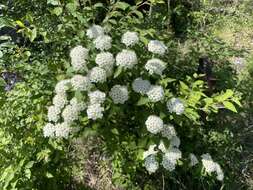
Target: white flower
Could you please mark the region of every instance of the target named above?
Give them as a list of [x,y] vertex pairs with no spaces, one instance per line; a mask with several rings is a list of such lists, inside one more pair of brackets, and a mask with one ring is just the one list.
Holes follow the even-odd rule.
[[110,66],[114,65],[115,60],[113,54],[112,54],[109,52],[102,52],[98,54],[97,53],[95,60],[96,63],[99,67],[104,68],[108,68],[106,67]]
[[164,168],[170,171],[173,171],[175,168],[175,166],[177,162],[177,160],[181,158],[182,156],[182,154],[180,150],[175,148],[172,148],[170,149],[164,154],[162,164]]
[[156,172],[157,168],[158,170],[159,164],[156,160],[155,156],[153,155],[151,155],[145,159],[145,163],[144,164],[146,169],[149,173],[153,173]]
[[59,93],[61,94],[56,94],[53,99],[53,102],[54,106],[59,107],[57,108],[61,109],[66,105],[68,101],[65,93]]
[[80,110],[78,108],[76,105],[67,105],[64,109],[62,113],[62,116],[64,120],[64,122],[68,123],[72,123],[74,121],[78,119],[78,115]]
[[49,122],[50,121],[57,122],[60,118],[60,112],[61,112],[60,108],[59,108],[55,106],[50,106],[48,109],[48,114],[47,114]]
[[104,30],[101,26],[97,25],[95,25],[91,26],[86,32],[86,36],[87,34],[88,38],[93,39],[91,38],[96,38],[101,35],[104,35]]
[[99,67],[93,67],[90,72],[89,74],[89,78],[91,82],[96,83],[104,83],[106,81],[107,75],[105,70]]
[[103,106],[102,108],[100,104],[93,104],[89,105],[87,109],[87,113],[88,119],[97,120],[95,119],[101,118],[103,117],[103,113],[104,109]]
[[159,144],[158,149],[162,151],[164,153],[168,152],[167,151],[167,149],[163,141],[161,140]]
[[155,54],[164,55],[165,51],[166,53],[167,48],[164,44],[163,42],[156,40],[151,40],[148,44],[148,51],[149,51]]
[[116,65],[118,66],[122,66],[124,68],[128,68],[130,69],[134,67],[137,63],[138,62],[136,53],[134,51],[130,50],[127,50],[125,49],[123,50],[116,55]]
[[91,92],[88,93],[89,99],[91,104],[97,104],[95,103],[100,104],[101,104],[105,101],[106,95],[105,93],[98,90]]
[[212,159],[212,158],[209,153],[205,154],[204,154],[200,157],[202,157],[202,163],[207,173],[211,173],[215,171],[216,169],[216,164]]
[[177,114],[178,115],[184,114],[183,113],[185,108],[183,103],[182,103],[180,99],[176,98],[174,98],[170,99],[167,103],[167,109],[168,109],[170,113],[174,113],[173,112]]
[[74,70],[77,71],[82,71],[82,70],[87,68],[86,65],[86,61],[88,58],[88,54],[89,50],[79,45],[80,46],[77,46],[70,51],[71,62],[71,66],[72,65]]
[[154,145],[150,145],[148,150],[146,151],[144,151],[143,155],[143,159],[144,159],[151,155],[157,154],[158,152],[159,151],[155,150],[156,146],[155,143]]
[[128,48],[128,46],[132,46],[139,42],[139,38],[137,33],[136,32],[132,32],[128,31],[126,32],[122,35],[121,42],[127,46]]
[[71,83],[74,89],[75,90],[86,91],[90,89],[91,83],[90,85],[90,80],[88,79],[89,78],[81,75],[76,74],[78,75],[74,75],[71,79]]
[[163,100],[164,96],[164,91],[162,87],[157,85],[152,85],[148,92],[147,93],[148,98],[153,102],[157,102]]
[[78,101],[77,98],[75,98],[75,97],[70,100],[70,105],[73,105],[71,106],[76,107],[77,110],[82,111],[87,107],[86,103],[82,101]]
[[201,155],[202,159],[202,163],[204,167],[206,172],[210,174],[213,172],[216,172],[217,176],[217,180],[218,180],[222,181],[224,177],[224,174],[219,164],[218,163],[213,161],[212,158],[209,153],[208,153]]
[[176,132],[174,126],[170,124],[166,124],[168,125],[164,125],[163,130],[161,132],[162,136],[168,138],[169,140],[174,136],[176,136]]
[[101,35],[97,37],[94,41],[95,42],[93,42],[97,50],[98,49],[102,51],[107,50],[111,48],[112,38],[110,36],[106,35]]
[[71,130],[71,129],[68,125],[67,123],[58,123],[60,124],[56,124],[55,127],[55,135],[56,137],[60,137],[67,138],[68,137]]
[[148,131],[154,134],[156,134],[160,132],[163,128],[163,120],[159,117],[154,115],[150,115],[147,119],[145,123],[146,126]]
[[223,181],[224,177],[224,174],[219,164],[217,162],[216,164],[216,168],[217,180],[222,181]]
[[115,104],[123,104],[127,101],[129,97],[128,94],[128,90],[126,86],[118,85],[114,85],[116,86],[113,86],[109,93],[109,95],[112,99]]
[[150,82],[148,80],[144,80],[141,78],[137,78],[133,81],[132,86],[132,87],[134,91],[143,95],[147,93],[149,90],[151,86]]
[[190,166],[194,166],[199,163],[199,162],[196,156],[192,153],[189,154],[190,162]]
[[170,141],[170,147],[173,148],[178,148],[179,147],[181,142],[179,138],[177,136],[173,136]]
[[57,94],[61,94],[66,92],[70,87],[70,83],[71,84],[69,79],[64,79],[66,80],[62,80],[57,83],[55,87],[55,91]]
[[148,60],[146,64],[145,65],[145,69],[150,73],[148,74],[154,75],[152,74],[162,75],[162,73],[166,67],[166,63],[162,61],[159,59],[154,58],[149,60]]
[[175,170],[175,163],[173,162],[169,159],[168,159],[166,155],[163,155],[162,165],[166,170],[171,171]]
[[48,123],[44,126],[43,131],[44,138],[45,137],[54,137],[55,129],[53,124],[49,123]]

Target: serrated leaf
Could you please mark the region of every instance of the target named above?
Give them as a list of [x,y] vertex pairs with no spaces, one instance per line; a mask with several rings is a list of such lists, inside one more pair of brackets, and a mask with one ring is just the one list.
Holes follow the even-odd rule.
[[223,103],[223,104],[225,107],[226,108],[236,113],[237,113],[237,111],[235,107],[231,102],[226,101],[224,102]]
[[225,90],[227,91],[223,94],[216,97],[215,99],[221,102],[222,102],[228,99],[229,97],[230,99],[233,95],[234,94],[232,90],[228,89],[229,90]]

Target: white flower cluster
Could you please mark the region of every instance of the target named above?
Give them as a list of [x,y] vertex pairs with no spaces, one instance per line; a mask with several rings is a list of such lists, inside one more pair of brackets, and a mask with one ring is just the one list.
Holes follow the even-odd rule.
[[152,85],[147,93],[147,95],[151,102],[158,102],[162,100],[163,100],[164,96],[164,91],[162,87],[163,86],[153,85]]
[[88,58],[88,51],[89,53],[88,49],[85,48],[79,45],[77,46],[70,51],[71,63],[72,66],[75,71],[81,71],[88,68],[86,66],[86,61]]
[[106,95],[105,93],[98,90],[91,92],[88,94],[89,98],[91,104],[97,104],[95,103],[101,104],[105,101]]
[[64,93],[65,94],[68,89],[69,91],[69,89],[71,85],[71,81],[68,79],[64,79],[66,80],[62,80],[57,83],[55,87],[55,90],[56,94],[60,94]]
[[55,137],[61,137],[66,138],[68,137],[70,132],[71,132],[71,128],[69,127],[68,123],[59,123],[54,126],[55,128]]
[[[182,156],[182,152],[178,149],[180,145],[180,140],[177,136],[176,132],[173,126],[169,124],[164,124],[162,119],[157,116],[153,115],[152,115],[150,116],[149,116],[145,123],[148,131],[152,133],[152,134],[156,134],[161,133],[161,135],[169,140],[170,140],[170,146],[167,148],[163,141],[164,140],[160,140],[160,144],[159,142],[158,148],[162,153],[163,154],[162,165],[166,170],[172,171],[175,169],[177,162]],[[151,145],[148,150],[143,153],[143,159],[146,161],[147,158],[152,155],[154,157],[158,152],[159,151],[154,149],[158,146],[157,145]],[[149,172],[149,168],[146,167]]]
[[106,68],[113,66],[115,61],[113,54],[112,54],[109,52],[102,52],[98,54],[97,53],[95,61],[98,66],[105,69]]
[[70,100],[70,105],[76,108],[79,112],[84,110],[87,106],[85,103],[85,102],[79,100],[78,102],[78,99],[75,97]]
[[213,161],[211,155],[208,153],[201,155],[202,159],[203,160],[201,160],[206,172],[209,174],[213,173],[214,171],[217,175],[217,180],[222,181],[224,178],[224,174],[219,164],[218,163]]
[[99,36],[104,35],[104,30],[101,26],[97,25],[94,25],[92,26],[87,30],[86,35],[89,37],[87,38],[93,39],[97,38]]
[[112,38],[110,36],[106,35],[102,35],[98,36],[94,41],[94,44],[97,50],[98,49],[102,51],[108,50],[110,49],[112,45],[111,46],[112,40]]
[[112,99],[115,104],[123,104],[127,101],[129,97],[128,95],[128,91],[127,86],[118,85],[114,85],[116,86],[113,86],[109,93],[109,95]]
[[64,108],[64,109],[62,113],[62,116],[65,122],[70,123],[71,123],[76,120],[78,119],[79,110],[77,106],[75,105],[70,105],[72,104],[68,105]]
[[165,169],[171,171],[173,171],[174,170],[178,160],[182,157],[182,154],[180,150],[176,148],[170,148],[163,156],[162,164]]
[[103,69],[99,67],[93,67],[90,72],[89,74],[89,78],[91,82],[96,83],[104,83],[106,81],[107,75],[106,71]]
[[88,77],[77,74],[75,75],[71,78],[71,84],[74,90],[87,91],[91,88],[91,86],[90,79]]
[[170,113],[177,113],[175,114],[179,115],[183,114],[185,108],[184,105],[180,99],[176,98],[174,98],[170,99],[167,103],[167,107]]
[[166,67],[166,63],[160,60],[161,59],[154,58],[149,60],[148,60],[146,64],[145,63],[145,68],[149,73],[151,75],[156,74],[158,75],[162,75],[163,72]]
[[155,54],[164,55],[167,50],[167,48],[163,42],[156,40],[151,40],[148,44],[148,51],[149,51]]
[[159,167],[159,163],[157,161],[155,156],[153,155],[148,156],[145,160],[145,163],[144,164],[146,169],[149,173],[153,173],[156,172]]
[[104,109],[101,105],[104,103],[106,96],[106,94],[105,93],[98,90],[95,90],[95,91],[88,93],[89,98],[90,102],[90,104],[87,109],[87,113],[88,119],[97,120],[97,119],[101,119],[103,116]]
[[53,99],[53,105],[58,108],[60,109],[64,108],[64,107],[68,102],[67,97],[65,93],[59,93],[61,94],[56,94]]
[[161,129],[162,131],[164,125],[163,120],[159,117],[154,115],[150,115],[147,119],[145,123],[146,126],[148,131],[153,134],[157,134],[157,133],[161,132]]
[[151,86],[150,82],[147,80],[143,80],[143,79],[139,77],[140,78],[137,78],[133,81],[132,86],[132,87],[134,91],[143,95],[147,93],[149,90]]
[[53,122],[57,122],[60,118],[61,109],[55,106],[50,106],[48,109],[48,115],[47,113],[48,119],[48,120]]
[[143,159],[146,159],[148,156],[157,154],[159,152],[156,150],[155,149],[157,145],[153,144],[154,145],[150,145],[148,150],[143,153]]
[[136,32],[132,32],[128,31],[126,32],[122,35],[121,42],[127,46],[127,47],[132,46],[138,43],[139,42],[139,38],[137,33]]
[[116,64],[117,66],[121,66],[121,67],[130,69],[134,67],[138,62],[136,53],[134,51],[130,50],[127,50],[125,49],[123,50],[116,55]]
[[100,105],[102,104],[95,103],[97,104],[92,104],[88,106],[87,111],[88,120],[89,119],[96,120],[100,118],[100,120],[103,116],[103,114],[104,108]]

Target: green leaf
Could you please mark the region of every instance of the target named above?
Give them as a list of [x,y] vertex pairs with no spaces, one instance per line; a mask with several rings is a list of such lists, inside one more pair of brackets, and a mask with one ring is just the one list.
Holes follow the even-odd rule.
[[73,12],[74,14],[77,8],[77,5],[74,3],[68,3],[66,6],[67,10],[73,15]]
[[60,5],[60,4],[59,0],[47,0],[47,4],[50,4],[55,6]]
[[237,113],[237,111],[235,107],[231,102],[226,101],[224,102],[223,103],[223,104],[225,107],[226,108],[236,113]]
[[25,28],[25,25],[19,20],[17,20],[16,23],[19,27],[24,28]]
[[111,128],[111,132],[116,135],[119,135],[119,132],[117,128],[113,128],[112,130]]
[[227,89],[225,93],[220,95],[214,98],[218,101],[221,102],[222,102],[228,99],[229,97],[230,99],[233,95],[234,94],[232,90],[228,89],[228,91]]
[[139,106],[147,104],[149,102],[150,102],[149,98],[147,97],[141,97],[137,103],[136,105]]
[[127,3],[123,2],[118,2],[114,4],[114,7],[125,11],[125,10],[129,7],[131,6]]
[[83,96],[81,92],[82,91],[77,90],[76,92],[75,90],[75,97],[79,103],[80,102],[81,102],[83,98]]
[[180,87],[184,90],[188,90],[189,88],[184,82],[180,81]]
[[25,167],[26,168],[28,169],[32,167],[34,163],[34,161],[31,161],[27,163]]
[[33,42],[34,40],[37,36],[37,32],[36,28],[33,28],[31,31],[30,41]]
[[122,73],[123,69],[122,67],[118,67],[115,72],[114,74],[114,78],[116,78]]
[[54,177],[51,173],[47,172],[46,173],[46,177],[49,178],[53,178]]
[[62,9],[61,7],[57,7],[53,9],[52,13],[56,15],[57,16],[61,15],[63,10]]

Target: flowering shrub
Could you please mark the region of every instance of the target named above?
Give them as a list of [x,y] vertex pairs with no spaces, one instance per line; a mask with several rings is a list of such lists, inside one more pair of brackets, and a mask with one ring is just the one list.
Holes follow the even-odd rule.
[[[137,32],[126,31],[119,40],[112,32],[105,32],[102,26],[92,25],[86,32],[87,38],[85,46],[80,44],[70,50],[71,65],[66,75],[55,87],[55,95],[52,102],[52,106],[48,107],[48,122],[43,129],[45,137],[58,138],[71,138],[90,127],[104,137],[105,142],[116,141],[114,147],[125,140],[119,136],[129,135],[135,144],[130,149],[135,151],[134,169],[140,162],[150,174],[164,168],[168,173],[174,171],[178,165],[186,164],[189,169],[198,165],[208,174],[216,174],[218,180],[222,181],[224,177],[223,171],[218,163],[213,161],[209,153],[203,152],[201,158],[188,150],[182,153],[181,148],[185,146],[180,140],[189,134],[182,133],[184,125],[192,127],[201,124],[200,112],[217,112],[219,108],[225,107],[236,112],[232,102],[239,103],[231,90],[209,97],[205,95],[205,85],[196,74],[192,77],[188,77],[186,82],[176,80],[168,77],[170,73],[166,66],[170,64],[166,55],[169,50],[165,43],[158,40],[151,40],[146,44],[141,41]],[[115,158],[118,153],[113,150],[110,155]],[[126,141],[124,145],[130,148],[130,142]],[[112,134],[118,137],[111,139]],[[203,161],[199,162],[197,157]]]

